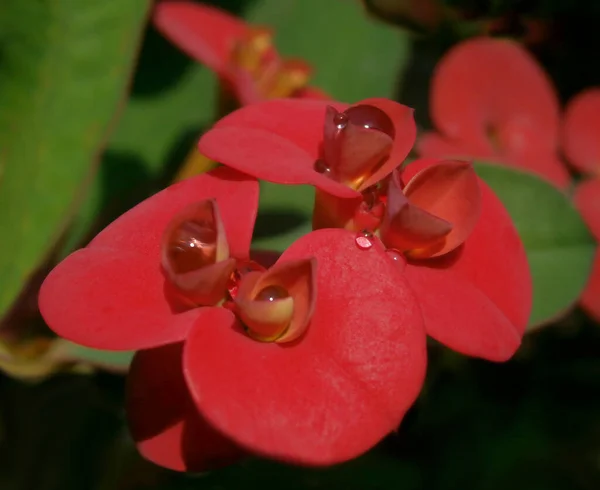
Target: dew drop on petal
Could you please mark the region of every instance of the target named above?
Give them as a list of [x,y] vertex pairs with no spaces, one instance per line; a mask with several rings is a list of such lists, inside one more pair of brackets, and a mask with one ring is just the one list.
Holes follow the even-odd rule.
[[390,117],[382,110],[376,107],[368,105],[356,105],[346,110],[344,114],[346,114],[349,122],[355,125],[363,127],[367,129],[372,129],[380,131],[388,135],[393,139],[395,136],[395,130],[394,125]]
[[324,160],[320,159],[317,159],[314,165],[314,170],[319,173],[327,175],[330,174],[331,170],[326,164]]
[[369,250],[373,245],[373,234],[368,231],[362,231],[356,234],[355,241],[358,247],[363,250]]
[[217,231],[213,221],[199,213],[199,217],[190,217],[180,222],[166,233],[162,246],[165,267],[175,274],[183,274],[215,263],[217,250]]
[[342,112],[336,114],[333,119],[334,124],[336,125],[338,129],[344,129],[347,124],[349,119],[347,114]]
[[258,293],[254,299],[258,301],[267,301],[272,302],[280,299],[284,299],[290,296],[288,291],[284,288],[280,286],[276,285],[272,285],[264,288]]
[[405,261],[403,254],[399,251],[395,249],[388,249],[387,248],[386,253],[389,258],[395,262],[402,263]]

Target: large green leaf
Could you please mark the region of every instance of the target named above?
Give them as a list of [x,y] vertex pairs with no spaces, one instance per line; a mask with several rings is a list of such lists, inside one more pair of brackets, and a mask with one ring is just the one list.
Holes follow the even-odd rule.
[[355,0],[336,0],[332,1],[314,0],[263,0],[251,5],[246,16],[249,21],[274,27],[276,33],[275,40],[278,50],[284,55],[303,58],[313,65],[315,72],[312,83],[337,99],[352,102],[371,97],[394,97],[398,88],[398,80],[408,62],[410,45],[409,35],[404,31],[384,24],[368,16],[360,2]]
[[168,184],[176,169],[194,146],[201,131],[212,123],[216,103],[217,81],[213,74],[181,53],[158,34],[153,28],[149,27],[145,37],[132,93],[102,159],[99,171],[82,206],[63,250],[63,255],[69,252],[123,212],[162,187]]
[[578,299],[586,283],[590,270],[596,245],[580,216],[566,196],[549,184],[529,173],[496,165],[478,163],[476,167],[478,173],[492,188],[500,198],[511,215],[526,248],[533,279],[534,294],[533,309],[530,321],[530,329],[554,319],[567,311]]
[[11,304],[21,288],[46,255],[68,218],[80,188],[89,174],[127,84],[141,30],[149,5],[149,0],[135,0],[83,2],[79,0],[3,0],[0,16],[0,234],[0,316]]

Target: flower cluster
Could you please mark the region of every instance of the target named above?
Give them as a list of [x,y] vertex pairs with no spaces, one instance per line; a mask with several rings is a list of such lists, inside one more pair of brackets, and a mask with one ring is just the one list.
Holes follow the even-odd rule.
[[[600,241],[600,139],[600,89],[589,89],[576,96],[567,106],[563,117],[556,91],[549,77],[527,50],[512,41],[477,38],[455,45],[437,66],[430,95],[431,117],[438,131],[422,134],[416,146],[421,157],[481,159],[530,171],[566,192],[574,184],[573,201],[596,239]],[[600,320],[600,251],[596,256],[588,285],[581,298],[582,306],[595,318]],[[583,176],[583,181],[571,179],[571,168]]]
[[[396,429],[421,390],[426,368],[426,334],[464,354],[499,362],[510,358],[519,346],[531,309],[531,280],[523,246],[503,205],[475,173],[470,162],[426,159],[402,165],[416,138],[412,109],[386,99],[369,99],[350,106],[335,102],[283,99],[249,105],[222,119],[199,140],[200,152],[223,165],[209,173],[177,183],[136,206],[102,231],[87,247],[72,254],[52,271],[42,286],[39,302],[42,314],[53,331],[76,342],[96,348],[137,351],[129,373],[127,410],[131,431],[143,455],[158,464],[181,471],[196,471],[229,463],[247,452],[304,465],[329,465],[357,457]],[[316,188],[312,231],[295,242],[278,257],[250,250],[259,192],[258,178],[284,184],[310,184]]]

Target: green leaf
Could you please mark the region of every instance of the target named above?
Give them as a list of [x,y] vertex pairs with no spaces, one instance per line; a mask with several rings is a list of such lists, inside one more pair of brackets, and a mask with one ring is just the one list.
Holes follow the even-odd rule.
[[476,168],[477,172],[490,186],[503,202],[512,217],[525,246],[533,278],[533,309],[529,324],[531,329],[548,322],[565,313],[577,300],[586,284],[590,270],[596,245],[580,216],[566,196],[551,185],[531,174],[510,168],[489,164],[477,163]]
[[68,253],[125,211],[169,183],[176,170],[193,147],[203,129],[212,124],[216,107],[217,79],[211,72],[188,58],[160,36],[153,28],[149,27],[143,43],[139,66],[136,72],[133,91],[101,162],[99,172],[80,210],[62,254]]
[[258,218],[255,226],[252,246],[257,249],[277,251],[282,252],[296,240],[312,230],[312,213],[315,191],[313,187],[305,186],[280,185],[261,181]]
[[88,177],[127,84],[140,33],[149,5],[149,0],[124,0],[117,2],[82,2],[78,0],[40,0],[33,2],[18,0],[3,0],[0,12],[0,203],[0,279],[0,317],[12,303],[23,285],[47,255],[67,222],[80,188]]
[[314,0],[263,0],[250,6],[245,16],[250,22],[273,27],[275,31],[275,44],[280,54],[306,59],[314,68],[313,85],[322,89],[336,99],[348,102],[354,102],[371,97],[394,97],[398,89],[398,80],[407,65],[410,52],[410,38],[407,32],[380,22],[369,16],[358,0],[336,0],[332,1]]
[[83,363],[91,366],[116,373],[123,373],[128,371],[132,359],[134,355],[134,351],[109,351],[94,349],[82,346],[63,339],[56,340],[56,345],[52,353],[52,359],[63,362],[71,362],[79,364]]

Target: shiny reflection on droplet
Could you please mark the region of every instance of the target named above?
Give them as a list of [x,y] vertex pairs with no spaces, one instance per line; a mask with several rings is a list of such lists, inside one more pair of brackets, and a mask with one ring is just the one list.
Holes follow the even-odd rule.
[[314,170],[319,173],[323,174],[328,175],[331,173],[331,169],[327,165],[323,159],[317,159],[314,165]]
[[347,121],[354,125],[361,126],[367,129],[371,129],[380,131],[388,135],[393,139],[395,136],[395,130],[394,125],[390,117],[382,110],[376,107],[368,105],[359,105],[348,108],[344,113],[347,117]]
[[342,112],[336,114],[333,119],[334,124],[336,125],[338,129],[342,129],[345,128],[348,122],[348,115]]
[[405,260],[403,255],[399,250],[395,249],[388,249],[384,252],[386,252],[386,254],[392,261],[403,264]]
[[366,250],[370,249],[373,245],[373,239],[374,241],[373,234],[369,231],[365,230],[358,232],[355,238],[355,242],[361,250]]
[[276,285],[272,285],[264,288],[256,295],[254,299],[258,301],[267,301],[272,302],[277,300],[284,299],[290,296],[288,291],[284,288],[280,286]]
[[212,213],[212,206],[208,210],[200,205],[194,212],[190,212],[189,216],[179,222],[175,221],[173,227],[166,232],[162,245],[163,265],[171,272],[175,274],[183,274],[215,263],[217,250],[217,232]]

